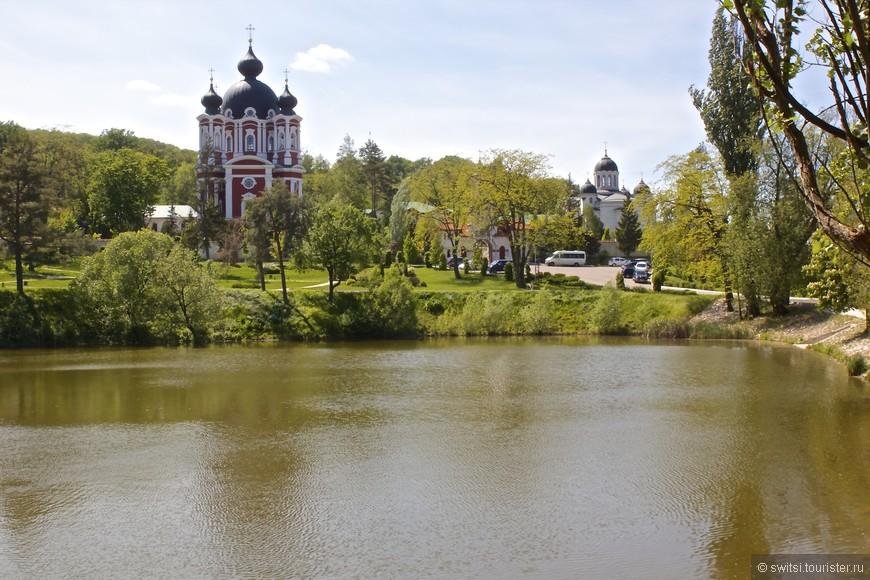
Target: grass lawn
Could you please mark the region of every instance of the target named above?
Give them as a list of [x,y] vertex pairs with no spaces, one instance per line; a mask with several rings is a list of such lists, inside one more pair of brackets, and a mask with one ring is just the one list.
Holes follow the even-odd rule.
[[471,272],[466,274],[460,270],[461,278],[457,280],[452,269],[448,270],[440,270],[416,265],[414,269],[417,276],[426,286],[418,289],[426,291],[452,291],[467,292],[485,290],[518,290],[513,282],[505,280],[504,274],[489,274],[482,277],[479,272]]

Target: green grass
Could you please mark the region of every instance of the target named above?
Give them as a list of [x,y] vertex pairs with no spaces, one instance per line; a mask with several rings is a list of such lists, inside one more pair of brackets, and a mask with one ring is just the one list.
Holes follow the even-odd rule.
[[427,285],[420,289],[428,291],[442,291],[463,292],[518,290],[512,281],[506,281],[504,274],[490,274],[483,276],[478,272],[465,273],[460,271],[461,278],[457,280],[453,270],[441,270],[416,266],[414,270],[417,277]]

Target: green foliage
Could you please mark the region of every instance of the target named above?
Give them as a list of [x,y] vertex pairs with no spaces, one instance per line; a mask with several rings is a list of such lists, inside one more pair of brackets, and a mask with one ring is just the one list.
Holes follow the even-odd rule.
[[512,261],[508,261],[505,265],[504,272],[504,279],[507,281],[513,281],[515,276],[514,271],[514,266]]
[[639,247],[643,233],[639,221],[639,217],[630,204],[623,208],[619,223],[615,232],[615,236],[620,250],[624,256],[628,257]]
[[663,268],[658,268],[654,270],[652,277],[652,287],[655,292],[660,292],[664,283],[666,276],[666,270]]
[[307,252],[309,259],[325,268],[329,277],[329,301],[333,301],[335,287],[345,280],[355,271],[361,270],[376,260],[376,256],[380,251],[377,241],[377,233],[376,222],[368,218],[360,211],[349,204],[334,200],[320,207],[314,216],[307,240]]
[[556,323],[554,319],[555,307],[553,296],[548,290],[540,290],[535,292],[532,301],[521,309],[520,314],[520,319],[524,332],[532,334],[542,335],[550,333],[554,330]]
[[213,278],[198,264],[195,253],[175,244],[169,236],[148,230],[120,234],[102,251],[84,262],[82,272],[72,285],[73,294],[82,306],[82,324],[103,342],[123,344],[135,344],[189,342],[205,342],[218,311],[219,299]]
[[625,328],[622,322],[622,295],[617,289],[606,285],[601,291],[597,301],[590,314],[590,320],[591,326],[597,333],[606,335],[615,334],[621,334],[625,332]]
[[388,268],[392,265],[393,261],[393,254],[391,250],[387,250],[384,254],[384,259],[382,263],[384,268]]
[[46,234],[48,203],[45,187],[48,176],[44,164],[44,156],[28,132],[16,124],[10,122],[0,124],[0,237],[15,258],[17,290],[19,295],[24,296],[23,262],[28,252],[32,253]]
[[438,252],[438,256],[436,261],[436,265],[438,269],[443,270],[447,270],[447,259],[444,252]]
[[160,188],[168,178],[169,173],[165,162],[154,156],[126,148],[118,150],[106,150],[96,154],[89,161],[88,201],[94,230],[107,234],[116,234],[141,228],[148,209],[156,203]]
[[621,271],[616,273],[615,283],[615,287],[619,290],[625,290],[626,288],[624,277]]
[[411,282],[396,266],[384,271],[383,280],[371,292],[367,301],[369,315],[373,329],[378,335],[384,337],[413,336],[417,333],[416,299]]
[[820,230],[814,237],[813,252],[812,257],[808,265],[804,267],[804,272],[811,281],[807,286],[807,295],[818,299],[820,308],[841,312],[850,308],[870,309],[870,267],[858,261],[841,250]]

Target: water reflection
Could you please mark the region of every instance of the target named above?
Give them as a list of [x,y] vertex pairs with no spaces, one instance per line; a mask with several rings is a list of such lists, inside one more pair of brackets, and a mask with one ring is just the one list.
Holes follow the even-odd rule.
[[793,349],[741,344],[683,345],[591,340],[484,340],[342,345],[270,345],[184,349],[17,352],[0,354],[0,570],[7,577],[227,576],[242,577],[315,576],[635,577],[747,577],[749,554],[763,552],[870,552],[870,403],[865,386],[822,357]]

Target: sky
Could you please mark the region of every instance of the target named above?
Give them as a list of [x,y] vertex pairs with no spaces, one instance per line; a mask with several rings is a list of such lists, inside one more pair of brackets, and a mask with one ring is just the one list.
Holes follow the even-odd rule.
[[370,137],[385,154],[414,159],[458,155],[472,159],[488,149],[518,149],[548,156],[552,174],[583,183],[605,151],[618,164],[624,186],[632,190],[641,178],[654,183],[657,166],[670,156],[689,152],[705,139],[704,127],[690,99],[689,86],[704,86],[709,72],[708,48],[716,0],[454,0],[255,0],[228,2],[221,0],[0,0],[0,121],[13,121],[27,128],[52,128],[94,134],[116,127],[187,149],[198,149],[197,119],[213,68],[215,90],[220,95],[241,78],[236,66],[247,50],[250,25],[253,50],[265,67],[259,79],[281,94],[286,69],[290,90],[299,100],[296,111],[302,118],[302,148],[333,162],[346,134],[361,148]]

